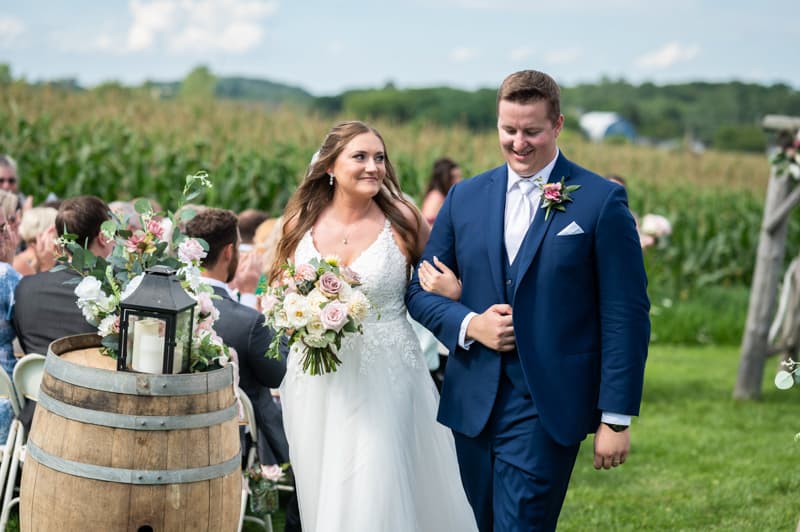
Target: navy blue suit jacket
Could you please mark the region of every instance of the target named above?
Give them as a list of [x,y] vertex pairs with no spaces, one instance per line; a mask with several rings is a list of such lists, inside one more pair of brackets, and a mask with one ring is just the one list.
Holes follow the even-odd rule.
[[[564,213],[553,209],[545,222],[543,210],[538,211],[516,260],[520,262],[513,293],[512,312],[517,348],[526,380],[545,430],[558,442],[568,446],[579,442],[596,429],[602,411],[638,416],[650,329],[646,278],[638,236],[623,188],[573,163],[560,154],[550,177],[550,183],[566,178],[566,185],[579,185]],[[491,413],[501,377],[501,356],[475,341],[466,351],[457,345],[461,323],[470,310],[480,314],[493,304],[505,302],[504,260],[504,216],[508,169],[505,164],[452,187],[438,215],[422,258],[431,262],[434,255],[450,267],[462,281],[462,298],[457,302],[422,290],[415,272],[405,297],[411,316],[431,330],[450,350],[438,415],[439,421],[466,436],[476,436],[483,430]],[[573,221],[583,229],[582,235],[557,236]]]

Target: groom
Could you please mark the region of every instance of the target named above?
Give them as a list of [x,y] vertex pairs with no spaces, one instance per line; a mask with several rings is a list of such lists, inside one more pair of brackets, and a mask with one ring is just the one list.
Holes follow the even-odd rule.
[[559,87],[549,75],[536,71],[520,71],[505,78],[497,94],[499,143],[507,163],[452,187],[435,222],[422,260],[432,262],[436,256],[462,280],[462,295],[458,302],[424,291],[416,272],[405,296],[411,316],[431,330],[450,350],[437,419],[453,429],[464,486],[482,532],[554,530],[581,440],[594,431],[594,465],[596,469],[616,467],[625,461],[630,448],[630,417],[638,415],[650,329],[642,253],[624,189],[568,160],[558,149],[557,139],[563,125]]

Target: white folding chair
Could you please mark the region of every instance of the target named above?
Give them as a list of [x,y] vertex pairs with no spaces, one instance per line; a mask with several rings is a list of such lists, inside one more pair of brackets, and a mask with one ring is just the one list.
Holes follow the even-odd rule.
[[21,358],[17,363],[14,369],[13,376],[14,386],[17,392],[18,400],[20,408],[24,408],[26,401],[31,399],[38,400],[38,396],[39,388],[42,378],[46,356],[39,354],[30,353]]
[[20,410],[16,394],[11,379],[5,371],[0,368],[0,398],[6,399],[10,402],[14,416],[11,422],[6,440],[0,450],[2,454],[2,462],[0,462],[0,500],[2,500],[2,509],[0,512],[0,530],[5,530],[7,519],[7,514],[4,494],[7,476],[12,463],[18,433],[22,428],[19,420]]
[[247,456],[245,468],[243,472],[243,482],[239,528],[239,532],[241,532],[244,521],[252,522],[262,527],[268,532],[273,532],[271,516],[264,519],[246,514],[249,497],[247,471],[256,464],[257,459],[258,431],[253,405],[249,398],[244,391],[238,388],[238,396],[242,409],[244,417],[243,421],[250,439],[250,444]]
[[[44,367],[45,356],[31,353],[24,356],[16,364],[13,374],[13,387],[16,392],[16,401],[19,409],[23,409],[27,400],[37,400]],[[13,452],[10,458],[10,463],[3,493],[2,508],[0,515],[0,530],[4,530],[12,507],[19,502],[19,496],[15,494],[16,479],[24,460],[27,435],[21,423],[19,423],[16,432],[14,441]]]

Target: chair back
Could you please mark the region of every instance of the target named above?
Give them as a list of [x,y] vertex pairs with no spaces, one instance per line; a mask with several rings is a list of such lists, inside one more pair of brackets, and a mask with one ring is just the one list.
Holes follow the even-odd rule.
[[0,398],[7,398],[11,404],[15,418],[19,417],[21,409],[18,401],[18,397],[13,385],[12,380],[4,370],[0,369]]
[[31,353],[26,355],[19,360],[14,368],[13,377],[14,388],[16,389],[19,405],[24,408],[26,400],[38,400],[39,389],[42,378],[46,356]]
[[250,433],[250,437],[254,445],[256,445],[258,440],[258,429],[254,412],[254,409],[251,401],[244,391],[240,387],[238,390],[238,396],[241,403],[245,421]]

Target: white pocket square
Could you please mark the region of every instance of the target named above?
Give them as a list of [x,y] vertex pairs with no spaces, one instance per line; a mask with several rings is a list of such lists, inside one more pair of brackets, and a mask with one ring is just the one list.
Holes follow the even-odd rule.
[[566,236],[583,234],[584,232],[582,228],[574,221],[573,221],[559,232],[558,231],[557,236]]

